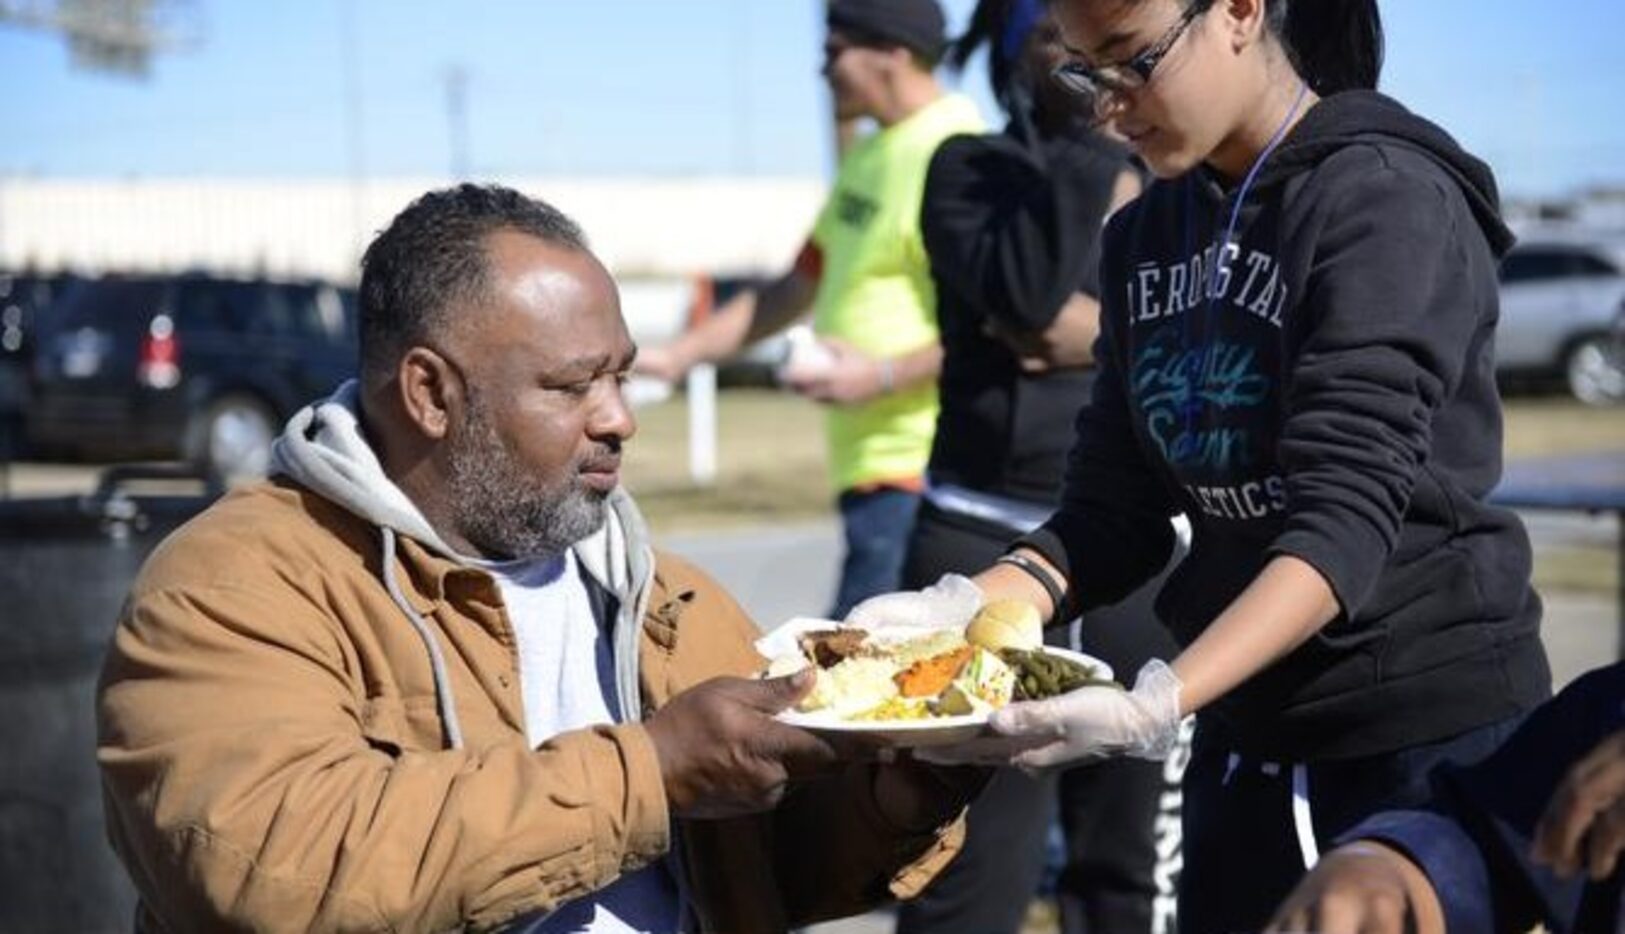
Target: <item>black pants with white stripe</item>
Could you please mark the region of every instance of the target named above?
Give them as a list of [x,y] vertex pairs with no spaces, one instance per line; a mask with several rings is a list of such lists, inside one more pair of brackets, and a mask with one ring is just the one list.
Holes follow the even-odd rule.
[[[1001,770],[970,808],[965,849],[917,898],[900,906],[897,934],[994,934],[1018,931],[1029,904],[1047,870],[1046,840],[1051,824],[1058,819],[1065,838],[1065,854],[1055,886],[1065,934],[1104,932],[1115,934],[1175,934],[1173,891],[1178,876],[1178,774],[1165,763],[1118,758],[1036,778],[1013,769]],[[918,514],[904,567],[904,587],[919,588],[948,572],[971,573],[986,568],[1016,535],[998,525],[943,511],[926,500]],[[1130,681],[1148,657],[1171,658],[1175,648],[1171,634],[1155,619],[1151,604],[1160,579],[1119,604],[1084,616],[1077,648],[1111,664],[1119,680]],[[1069,643],[1069,627],[1055,627],[1046,635],[1053,644]]]
[[1183,789],[1184,869],[1180,883],[1179,916],[1181,934],[1224,934],[1260,930],[1325,847],[1364,818],[1380,810],[1421,806],[1429,796],[1428,773],[1444,762],[1471,764],[1491,753],[1523,718],[1518,717],[1485,726],[1446,740],[1367,757],[1297,764],[1262,760],[1235,752],[1199,717]]

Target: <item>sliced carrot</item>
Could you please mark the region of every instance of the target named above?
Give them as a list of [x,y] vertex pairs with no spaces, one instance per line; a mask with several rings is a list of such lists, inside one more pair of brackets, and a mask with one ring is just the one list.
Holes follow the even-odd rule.
[[896,674],[893,678],[902,697],[929,697],[937,695],[952,682],[973,656],[974,648],[968,645],[928,658],[919,660],[906,669]]

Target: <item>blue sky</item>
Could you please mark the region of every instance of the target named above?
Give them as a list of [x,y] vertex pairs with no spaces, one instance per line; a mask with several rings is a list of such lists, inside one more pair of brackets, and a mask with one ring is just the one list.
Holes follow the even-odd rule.
[[[146,80],[127,80],[75,69],[60,37],[0,25],[1,175],[86,176],[329,176],[346,174],[357,161],[369,176],[448,174],[452,161],[444,76],[453,65],[468,71],[468,156],[475,175],[564,174],[701,174],[818,175],[830,167],[826,94],[816,72],[823,0],[190,0],[202,40],[158,59]],[[1504,189],[1514,194],[1560,194],[1589,183],[1625,184],[1625,6],[1623,0],[1568,0],[1542,5],[1498,0],[1383,0],[1390,52],[1383,88],[1443,125],[1496,167]],[[352,137],[346,104],[347,75],[359,76],[359,133]],[[945,0],[951,23],[963,22],[973,0]],[[347,15],[354,24],[355,70],[345,67]],[[987,96],[978,70],[965,84],[985,104]]]

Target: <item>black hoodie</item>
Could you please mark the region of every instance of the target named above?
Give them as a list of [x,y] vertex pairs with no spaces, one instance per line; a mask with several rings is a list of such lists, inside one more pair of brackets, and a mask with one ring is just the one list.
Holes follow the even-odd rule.
[[1064,569],[1085,606],[1115,600],[1160,568],[1170,549],[1167,515],[1185,511],[1194,525],[1192,549],[1159,598],[1158,613],[1187,645],[1279,554],[1302,558],[1327,579],[1343,612],[1309,642],[1209,707],[1204,718],[1239,750],[1290,761],[1371,754],[1444,738],[1527,710],[1550,693],[1550,675],[1538,636],[1540,604],[1529,583],[1531,559],[1527,535],[1513,513],[1485,504],[1501,470],[1502,426],[1493,370],[1498,258],[1513,241],[1500,219],[1492,173],[1441,130],[1376,92],[1346,92],[1318,102],[1285,138],[1247,192],[1229,245],[1221,249],[1235,197],[1204,168],[1156,185],[1109,224],[1103,253],[1100,370],[1091,404],[1081,414],[1062,509],[1027,541]]
[[999,135],[960,135],[945,142],[934,155],[927,178],[921,227],[938,295],[937,314],[945,353],[939,387],[941,407],[928,469],[931,480],[1050,506],[1058,502],[1074,418],[1089,397],[1094,368],[1060,368],[1037,373],[1024,372],[1014,351],[989,333],[990,322],[1024,333],[1042,332],[1055,321],[1069,297],[1079,290],[1097,298],[1101,232],[1118,175],[1129,166],[1126,150],[1085,129],[1042,136],[1023,112]]

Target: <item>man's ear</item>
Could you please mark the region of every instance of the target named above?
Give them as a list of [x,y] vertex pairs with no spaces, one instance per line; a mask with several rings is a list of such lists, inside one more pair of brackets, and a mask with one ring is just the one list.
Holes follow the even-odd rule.
[[891,72],[895,74],[902,74],[909,71],[917,70],[916,54],[908,48],[901,46],[890,46],[883,50],[887,56]]
[[409,422],[425,437],[432,440],[442,440],[449,431],[453,408],[460,408],[462,404],[460,383],[445,358],[429,348],[418,346],[410,349],[402,356],[397,369],[400,402]]

